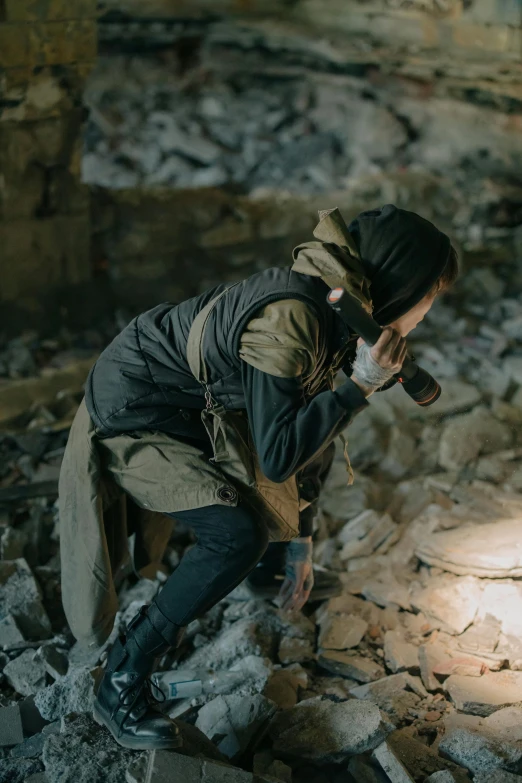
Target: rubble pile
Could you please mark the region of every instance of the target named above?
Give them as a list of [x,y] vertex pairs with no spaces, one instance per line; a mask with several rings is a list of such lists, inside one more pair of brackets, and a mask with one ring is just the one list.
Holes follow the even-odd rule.
[[[192,678],[192,691],[170,690],[162,707],[182,725],[185,741],[181,752],[137,753],[121,749],[91,717],[91,703],[109,644],[142,604],[151,600],[192,541],[190,532],[177,525],[156,578],[138,580],[129,565],[120,585],[120,609],[112,636],[100,650],[86,651],[73,639],[64,618],[60,596],[59,532],[56,520],[57,477],[70,422],[81,397],[81,386],[95,343],[55,352],[36,375],[44,346],[33,335],[25,360],[27,369],[0,383],[1,455],[0,472],[0,781],[43,783],[91,779],[93,762],[100,781],[164,781],[176,772],[185,781],[216,780],[285,783],[448,781],[514,781],[522,778],[522,545],[522,439],[522,377],[517,376],[517,338],[506,337],[499,352],[498,343],[506,325],[488,320],[488,336],[471,338],[472,320],[463,329],[457,308],[470,313],[480,306],[464,278],[459,299],[449,295],[411,337],[416,358],[439,378],[444,392],[437,404],[423,411],[398,386],[376,395],[346,432],[357,477],[350,488],[340,448],[324,490],[316,523],[316,565],[339,571],[343,593],[294,617],[255,597],[244,584],[189,628],[181,649],[161,660],[158,685]],[[478,380],[484,356],[505,383],[495,388]],[[13,388],[23,410],[13,409]]]

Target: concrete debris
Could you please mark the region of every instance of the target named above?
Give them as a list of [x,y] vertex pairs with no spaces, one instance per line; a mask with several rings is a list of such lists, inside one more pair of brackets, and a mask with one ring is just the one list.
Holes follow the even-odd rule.
[[343,546],[341,553],[341,559],[346,560],[352,558],[370,555],[385,543],[396,531],[396,525],[388,514],[380,515],[371,510],[367,510],[346,524],[342,529],[338,537]]
[[522,772],[522,743],[519,742],[517,747],[505,742],[498,738],[464,729],[455,729],[444,736],[439,745],[439,751],[444,756],[464,767],[474,774],[489,772],[493,770],[503,769],[516,772]]
[[430,746],[425,743],[422,736],[417,734],[410,726],[403,729],[392,732],[387,738],[388,745],[407,770],[414,780],[424,783],[425,779],[436,773],[450,773],[456,783],[469,783],[470,779],[469,773],[462,767],[447,759],[441,757],[436,749],[436,744]]
[[453,417],[445,426],[441,436],[439,451],[439,465],[449,471],[459,471],[468,465],[482,453],[490,453],[507,448],[512,444],[513,436],[511,428],[506,424],[499,421],[483,406],[476,406],[471,413]]
[[24,738],[23,733],[22,720],[19,707],[18,705],[14,705],[0,708],[0,747],[21,744]]
[[282,664],[289,664],[293,662],[306,663],[314,660],[315,656],[313,644],[310,640],[287,637],[283,637],[279,643],[278,658]]
[[0,638],[2,647],[6,647],[7,648],[21,643],[25,641],[24,637],[12,615],[8,614],[0,620]]
[[28,639],[45,639],[51,637],[51,623],[42,602],[42,592],[31,572],[29,564],[22,558],[12,561],[1,561],[0,566],[0,615],[5,616],[11,614],[24,637]]
[[497,673],[488,673],[481,677],[468,677],[460,675],[452,675],[444,682],[444,689],[449,695],[453,703],[457,709],[473,715],[486,716],[490,715],[503,707],[522,702],[522,672],[505,670]]
[[42,665],[47,673],[56,680],[66,675],[69,667],[69,660],[66,654],[54,645],[49,644],[39,648],[35,656],[35,660],[41,661]]
[[372,756],[377,761],[392,783],[413,783],[414,779],[409,774],[406,769],[395,755],[386,742],[384,742],[374,750]]
[[42,757],[49,783],[56,783],[61,780],[73,780],[79,783],[92,783],[94,769],[96,772],[96,780],[100,783],[120,783],[124,777],[124,771],[134,757],[135,753],[116,744],[109,732],[100,726],[88,715],[80,715],[72,711],[61,719],[61,732],[49,734],[45,740]]
[[268,699],[260,695],[250,697],[231,695],[229,696],[219,696],[203,706],[199,712],[196,725],[208,738],[214,741],[220,751],[228,758],[232,759],[236,758],[246,751],[253,741],[258,741],[266,729],[269,721],[276,711],[276,704]]
[[423,588],[420,586],[412,591],[411,601],[414,608],[425,613],[432,623],[437,627],[451,634],[462,634],[473,621],[477,613],[481,599],[482,588],[479,580],[471,576],[459,578],[448,575],[441,575],[430,580],[428,586]]
[[522,577],[522,549],[515,544],[522,535],[522,521],[518,519],[508,519],[493,522],[489,524],[458,527],[453,530],[435,533],[428,537],[417,547],[416,554],[424,562],[459,575],[470,575],[489,578]]
[[419,654],[418,647],[406,641],[403,634],[398,630],[388,630],[384,636],[384,654],[387,667],[394,673],[405,671],[415,674],[419,674]]
[[50,722],[73,712],[78,713],[90,713],[92,705],[94,681],[96,670],[78,669],[71,671],[58,681],[38,692],[35,697],[35,703],[42,716]]
[[268,681],[263,691],[263,695],[268,699],[273,702],[281,709],[288,709],[296,705],[299,700],[300,692],[306,689],[308,685],[308,676],[304,669],[298,664],[294,664],[286,669],[281,669],[274,672]]
[[5,677],[12,688],[19,694],[27,696],[41,692],[41,689],[45,687],[46,681],[46,670],[41,662],[37,658],[34,650],[26,650],[17,657],[10,661],[4,668],[3,672]]
[[259,753],[255,754],[253,761],[253,772],[255,776],[261,776],[275,783],[292,783],[292,768],[280,760],[275,758],[271,751],[264,751]]
[[352,779],[358,783],[389,783],[389,777],[383,772],[381,768],[365,756],[357,756],[350,759],[348,766],[348,771]]
[[124,774],[126,783],[169,783],[169,781],[178,780],[184,783],[263,783],[265,778],[257,776],[243,770],[203,758],[194,758],[171,751],[155,750],[145,756],[139,757],[131,762],[127,767]]
[[447,771],[441,771],[434,773],[425,779],[424,783],[455,783],[455,779],[451,772]]
[[295,708],[279,713],[274,719],[269,730],[274,741],[274,752],[283,758],[306,759],[318,765],[343,762],[348,757],[372,750],[382,742],[392,727],[385,715],[374,704],[352,700],[336,703],[319,698],[300,702]]
[[318,664],[324,669],[336,675],[338,675],[364,683],[368,683],[378,679],[384,674],[383,668],[371,659],[352,654],[345,653],[338,651],[324,651],[319,653],[318,658]]
[[320,631],[318,641],[319,647],[325,650],[346,650],[358,646],[368,630],[368,624],[363,620],[355,615],[333,614],[327,614],[320,624]]
[[25,783],[31,775],[41,772],[43,768],[41,761],[36,759],[15,759],[7,758],[5,759],[0,759],[0,780],[10,783]]
[[418,684],[415,678],[406,673],[402,673],[389,676],[367,684],[354,687],[350,689],[350,694],[358,699],[370,701],[378,705],[380,709],[388,715],[394,723],[403,723],[410,715],[410,711],[414,711],[418,706],[422,698],[419,694],[419,687],[423,688],[419,680]]

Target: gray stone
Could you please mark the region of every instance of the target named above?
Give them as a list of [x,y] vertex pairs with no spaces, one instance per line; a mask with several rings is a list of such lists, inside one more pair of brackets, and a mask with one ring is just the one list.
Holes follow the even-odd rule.
[[487,408],[480,406],[469,413],[453,417],[445,424],[441,437],[439,448],[439,465],[449,471],[459,471],[477,458],[480,454],[498,451],[509,447],[513,439],[513,434],[511,428],[494,417]]
[[24,783],[50,783],[49,779],[45,772],[40,772],[33,774],[28,777],[24,781]]
[[42,603],[42,591],[33,576],[28,564],[23,558],[12,561],[3,561],[0,573],[0,616],[11,614],[24,637],[28,639],[45,639],[50,637],[52,632],[50,620]]
[[276,710],[276,704],[261,695],[249,696],[228,695],[215,698],[202,707],[198,715],[196,726],[211,740],[215,743],[220,751],[228,758],[232,759],[245,752],[251,743],[255,739],[266,730],[268,722]]
[[[243,770],[202,758],[193,758],[170,751],[156,750],[146,756],[133,760],[127,767],[125,773],[125,783],[170,783],[174,781],[185,783],[257,783],[252,774]],[[257,782],[262,783],[261,779],[257,778]]]
[[225,628],[214,638],[212,642],[197,650],[184,664],[185,669],[211,668],[217,671],[229,669],[238,661],[250,655],[265,657],[269,657],[275,645],[281,624],[275,611],[266,609],[234,623],[230,626]]
[[497,673],[489,673],[479,677],[467,677],[460,675],[452,675],[445,681],[444,686],[456,708],[464,712],[485,717],[504,707],[522,702],[522,672],[505,670]]
[[22,530],[8,526],[0,537],[0,559],[10,561],[19,558],[23,558],[24,550],[28,540],[27,534]]
[[442,687],[440,682],[436,677],[433,670],[440,664],[447,662],[451,658],[441,645],[434,643],[419,646],[418,651],[419,662],[422,681],[428,691],[437,691]]
[[30,775],[41,772],[42,770],[42,764],[40,760],[34,759],[15,759],[7,758],[0,760],[0,780],[3,783],[24,783]]
[[[388,514],[380,515],[372,511],[365,511],[360,517],[348,523],[341,532],[340,539],[346,541],[342,549],[340,556],[342,560],[371,555],[375,551],[396,532],[397,526]],[[355,536],[360,534],[360,538]]]
[[403,722],[410,714],[410,710],[414,710],[418,705],[421,699],[418,693],[413,692],[412,687],[414,679],[406,673],[402,673],[389,676],[368,684],[354,687],[350,689],[350,694],[358,699],[374,702],[382,710],[395,722]]
[[406,641],[400,630],[388,630],[384,636],[384,650],[386,666],[394,673],[405,671],[418,674],[419,670],[419,658],[418,647]]
[[451,634],[458,635],[464,632],[473,621],[478,611],[482,591],[480,580],[474,577],[456,577],[448,574],[430,579],[429,584],[424,588],[419,588],[413,591],[411,598],[412,606],[426,615],[433,625]]
[[255,754],[253,761],[253,771],[254,775],[261,775],[265,777],[269,780],[277,781],[277,783],[292,783],[292,769],[282,761],[275,759],[272,752],[269,750]]
[[345,650],[358,646],[368,629],[368,623],[354,615],[336,614],[328,613],[320,623],[320,631],[318,641],[319,647],[326,650]]
[[371,659],[360,656],[344,653],[340,651],[321,651],[318,656],[318,664],[324,669],[334,674],[338,675],[364,683],[368,683],[380,679],[384,675],[384,671],[382,667]]
[[40,733],[28,738],[22,743],[11,750],[10,756],[18,758],[38,758],[42,753],[44,744],[46,737],[45,733]]
[[279,661],[283,664],[289,664],[295,662],[303,663],[311,661],[315,659],[315,655],[312,642],[306,639],[283,637],[280,642],[278,654]]
[[521,776],[513,774],[504,770],[491,770],[493,771],[480,772],[474,776],[473,783],[520,783]]
[[413,783],[414,779],[409,774],[405,768],[385,741],[373,751],[372,757],[377,761],[392,783]]
[[46,671],[41,662],[36,659],[34,650],[28,649],[12,660],[4,667],[4,674],[11,687],[18,693],[25,696],[28,696],[36,693],[46,686]]
[[510,748],[500,741],[463,728],[454,730],[444,736],[439,746],[439,753],[474,773],[485,772],[502,768],[510,767],[516,771],[522,771],[522,767],[520,763],[522,756],[522,747],[518,747],[518,751],[510,752]]
[[5,746],[16,745],[22,743],[24,738],[23,733],[22,721],[19,706],[14,704],[13,706],[3,707],[0,708],[0,747]]
[[99,726],[90,716],[72,713],[62,718],[62,729],[60,733],[47,734],[42,756],[49,783],[59,783],[63,781],[74,781],[74,783],[92,783],[94,778],[97,783],[123,783],[126,768],[135,756],[135,752],[124,748],[117,744],[107,730]]
[[312,761],[316,764],[338,763],[343,761],[348,757],[372,750],[381,743],[392,728],[387,719],[374,704],[352,700],[336,703],[318,698],[301,702],[292,709],[279,713],[272,722],[270,732],[274,741],[274,753],[283,758],[293,758]]
[[518,577],[522,576],[522,550],[514,544],[522,537],[522,519],[507,519],[486,524],[462,526],[452,530],[434,533],[423,540],[417,548],[416,554],[422,561],[459,575],[471,575],[491,578]]
[[350,759],[348,766],[348,771],[356,783],[389,783],[389,778],[380,768],[376,767],[365,756],[358,756]]
[[35,703],[42,716],[47,720],[52,721],[73,712],[78,713],[90,712],[92,707],[94,676],[88,669],[73,670],[62,679],[38,692],[35,697]]
[[0,620],[0,645],[6,648],[19,643],[25,641],[24,637],[17,625],[13,617],[9,614]]
[[[490,614],[487,614],[483,620],[477,620],[461,635],[457,639],[459,649],[468,652],[478,654],[485,654],[492,653],[496,650],[499,639],[501,628],[501,622]],[[480,613],[484,607],[484,592],[483,594],[483,601],[479,610]]]
[[50,676],[57,680],[66,675],[67,673],[69,664],[67,655],[58,649],[53,645],[50,644],[40,647],[36,655],[36,659],[41,661],[42,665]]
[[411,610],[411,605],[409,595],[407,588],[400,584],[389,570],[381,570],[378,574],[366,580],[361,590],[361,594],[368,600],[383,608],[394,607],[398,607],[407,610]]
[[455,779],[450,771],[440,771],[434,773],[425,779],[424,783],[455,783]]

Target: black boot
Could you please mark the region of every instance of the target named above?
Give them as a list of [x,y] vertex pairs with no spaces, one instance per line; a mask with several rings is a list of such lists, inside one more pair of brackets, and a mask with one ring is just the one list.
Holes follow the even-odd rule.
[[156,708],[152,691],[153,685],[149,678],[155,667],[158,658],[163,655],[171,648],[179,645],[185,629],[170,622],[153,602],[150,606],[143,606],[128,626],[125,635],[119,637],[111,648],[104,673],[93,706],[93,717],[98,723],[107,727],[117,742],[124,747],[138,750],[178,748],[183,743],[176,723]]

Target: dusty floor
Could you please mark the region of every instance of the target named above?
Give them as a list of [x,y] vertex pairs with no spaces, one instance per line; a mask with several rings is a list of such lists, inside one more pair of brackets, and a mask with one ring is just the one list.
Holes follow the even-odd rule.
[[[497,300],[488,310],[487,322],[479,315],[484,302],[472,280],[434,309],[413,342],[417,358],[440,379],[444,396],[429,410],[418,409],[399,387],[372,397],[370,406],[346,432],[357,481],[349,488],[340,448],[316,523],[316,563],[340,572],[344,594],[321,604],[310,604],[300,616],[287,615],[268,602],[252,599],[244,585],[190,627],[177,657],[162,661],[162,669],[197,670],[205,680],[210,666],[218,674],[199,697],[167,701],[163,707],[184,722],[185,754],[141,754],[120,749],[89,715],[93,684],[104,656],[104,649],[88,654],[77,646],[66,626],[60,603],[56,483],[68,428],[80,397],[86,365],[115,329],[43,341],[29,334],[5,346],[0,358],[4,378],[0,387],[0,526],[0,638],[1,642],[0,779],[10,783],[84,781],[284,781],[324,783],[392,781],[510,781],[522,776],[522,520],[522,366],[518,346],[522,309],[514,297]],[[122,586],[118,626],[130,619],[142,602],[150,600],[191,542],[190,532],[178,526],[156,578],[137,581],[130,575]]]

